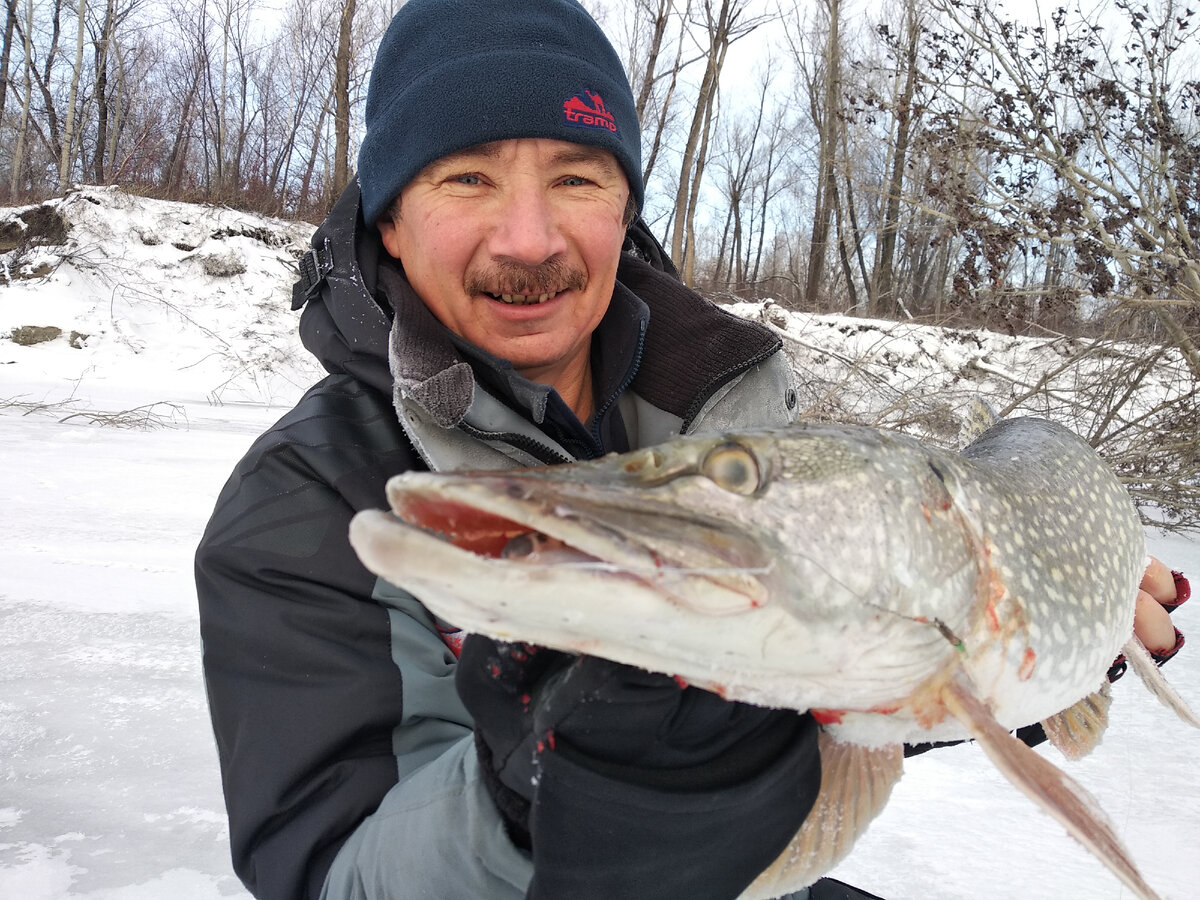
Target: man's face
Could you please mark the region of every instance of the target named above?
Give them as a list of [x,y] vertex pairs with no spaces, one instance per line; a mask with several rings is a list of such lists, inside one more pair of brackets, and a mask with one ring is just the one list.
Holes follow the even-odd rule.
[[511,361],[517,370],[532,380],[556,386],[586,370],[591,333],[604,316],[611,298],[625,229],[624,215],[629,194],[628,181],[614,155],[597,148],[549,139],[517,139],[486,144],[439,159],[422,170],[400,193],[398,215],[381,218],[378,225],[386,250],[401,261],[410,283],[435,316],[451,330],[492,354]]

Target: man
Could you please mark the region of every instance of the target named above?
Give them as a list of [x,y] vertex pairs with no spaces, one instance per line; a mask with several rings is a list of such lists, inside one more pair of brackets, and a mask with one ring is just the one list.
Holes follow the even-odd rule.
[[677,433],[790,422],[796,402],[789,367],[771,333],[720,311],[680,286],[657,244],[636,217],[642,201],[638,122],[619,58],[575,0],[410,0],[397,14],[379,49],[370,84],[358,179],[316,234],[306,279],[297,287],[303,341],[330,373],[247,453],[220,498],[196,557],[206,678],[221,761],[235,869],[259,898],[733,898],[789,842],[813,802],[821,773],[811,716],[741,705],[627,666],[462,635],[359,565],[346,539],[348,521],[357,510],[384,506],[383,482],[404,470],[555,464],[656,443]]

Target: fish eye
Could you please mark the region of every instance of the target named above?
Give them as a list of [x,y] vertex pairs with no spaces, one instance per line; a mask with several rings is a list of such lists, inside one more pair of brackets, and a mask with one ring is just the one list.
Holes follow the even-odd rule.
[[700,469],[701,473],[719,487],[727,491],[743,495],[750,495],[756,492],[760,485],[760,469],[756,457],[746,448],[736,444],[722,444],[710,451],[702,463]]

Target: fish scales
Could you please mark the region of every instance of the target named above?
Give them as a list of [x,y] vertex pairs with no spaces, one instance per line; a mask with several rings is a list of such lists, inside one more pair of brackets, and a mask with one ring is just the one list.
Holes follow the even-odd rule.
[[[904,742],[975,737],[1003,771],[1145,898],[1154,896],[1091,803],[1076,803],[1080,788],[1005,731],[1086,706],[1092,719],[1108,708],[1093,699],[1113,659],[1131,641],[1134,601],[1146,558],[1142,526],[1125,490],[1085,441],[1060,426],[1033,418],[1001,421],[958,454],[890,432],[858,426],[817,424],[686,438],[602,460],[545,468],[463,473],[406,473],[387,485],[393,513],[363,512],[352,522],[351,541],[368,568],[412,593],[442,618],[467,630],[605,657],[681,677],[730,698],[813,712],[824,725],[822,759],[842,761],[836,771],[861,772]],[[835,852],[818,833],[754,897],[797,884],[837,862],[871,813],[859,811]],[[872,781],[875,812],[887,795]],[[845,818],[836,807],[826,811],[828,822]]]

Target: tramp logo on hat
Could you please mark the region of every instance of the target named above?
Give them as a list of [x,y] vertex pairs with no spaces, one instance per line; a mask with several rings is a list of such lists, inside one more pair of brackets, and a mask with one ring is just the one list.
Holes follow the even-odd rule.
[[600,95],[585,89],[586,101],[577,92],[563,103],[563,110],[566,123],[574,127],[603,128],[617,135],[618,131],[614,116],[608,112]]

